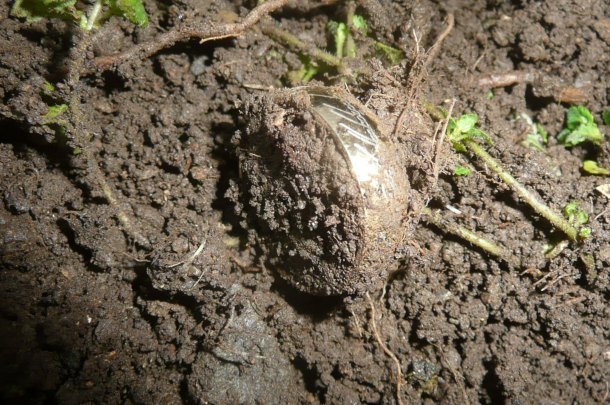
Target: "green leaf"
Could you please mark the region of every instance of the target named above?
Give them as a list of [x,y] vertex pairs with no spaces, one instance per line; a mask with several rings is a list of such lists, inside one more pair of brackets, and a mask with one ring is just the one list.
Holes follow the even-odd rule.
[[471,170],[467,167],[461,166],[456,166],[454,170],[454,175],[459,177],[462,176],[468,176],[471,174]]
[[574,201],[568,203],[564,208],[564,216],[567,218],[569,222],[577,226],[583,225],[587,223],[589,219],[587,214],[584,210],[580,208],[578,202]]
[[528,133],[526,140],[522,143],[527,147],[530,147],[536,149],[543,152],[548,142],[548,132],[538,123],[535,124],[532,124],[532,132]]
[[606,168],[599,166],[597,162],[590,160],[585,160],[583,163],[583,170],[588,173],[590,174],[597,175],[610,175],[610,170]]
[[592,232],[591,228],[589,227],[584,227],[579,230],[579,234],[580,238],[584,239],[590,237]]
[[59,18],[78,21],[83,13],[75,8],[76,0],[16,0],[11,9],[11,15],[20,18],[25,18],[28,23],[35,22],[45,18]]
[[464,152],[467,150],[463,144],[463,141],[468,140],[481,140],[489,144],[493,144],[491,137],[485,132],[475,127],[478,121],[478,115],[472,113],[470,114],[464,114],[457,119],[450,118],[448,125],[447,134],[448,138],[452,143],[455,150],[459,152]]
[[586,107],[580,106],[574,106],[569,109],[567,116],[567,127],[570,129],[574,129],[581,125],[594,124],[594,119],[592,114]]
[[55,86],[51,83],[45,80],[43,84],[43,90],[48,93],[51,93],[55,91],[56,90]]
[[375,47],[383,56],[387,58],[391,65],[396,65],[400,63],[405,57],[404,53],[400,50],[380,42],[375,42]]
[[463,114],[456,122],[456,130],[464,134],[469,132],[473,130],[475,126],[478,121],[478,114]]
[[43,124],[60,123],[60,121],[58,118],[68,110],[68,105],[64,104],[56,105],[49,106],[48,112],[42,116],[42,120]]
[[148,16],[141,0],[107,0],[110,9],[109,11],[111,15],[121,16],[128,19],[134,24],[138,26],[144,26],[148,25]]
[[610,109],[606,109],[602,114],[602,117],[604,122],[606,126],[610,126]]
[[566,147],[572,147],[585,142],[588,141],[598,145],[602,142],[603,137],[596,124],[586,124],[578,126],[576,129],[569,129],[567,128],[561,131],[558,136],[558,141]]
[[296,84],[307,83],[319,72],[320,68],[309,56],[303,55],[300,58],[302,63],[302,67],[298,70],[294,71],[288,73],[288,78],[290,82]]
[[587,108],[580,106],[573,106],[568,111],[567,116],[566,127],[559,134],[557,140],[566,147],[572,147],[587,141],[591,142],[599,146],[603,140],[603,136],[597,126],[591,113]]
[[327,28],[332,35],[334,39],[335,49],[336,56],[340,58],[344,56],[344,49],[349,32],[346,24],[341,22],[330,21]]
[[352,24],[355,29],[362,32],[366,36],[368,32],[368,25],[365,20],[363,16],[359,15],[354,15],[353,17]]

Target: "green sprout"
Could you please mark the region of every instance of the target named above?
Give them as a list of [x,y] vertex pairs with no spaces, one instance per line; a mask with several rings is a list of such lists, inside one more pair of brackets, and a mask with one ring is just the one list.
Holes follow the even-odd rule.
[[591,228],[587,227],[583,227],[583,225],[587,224],[589,220],[588,214],[580,207],[578,202],[572,201],[565,206],[563,212],[565,217],[570,223],[579,228],[579,236],[582,238],[588,238],[591,234]]
[[467,176],[468,176],[471,174],[471,170],[467,167],[463,166],[459,165],[461,166],[456,166],[454,170],[454,175],[458,177]]
[[558,142],[569,148],[587,141],[591,142],[598,145],[603,141],[603,137],[595,122],[592,114],[586,107],[580,106],[573,106],[568,111],[567,116],[566,127],[558,134]]
[[541,124],[534,122],[530,116],[525,113],[521,113],[521,118],[524,119],[531,129],[527,135],[526,139],[521,143],[525,146],[535,149],[539,151],[544,151],[546,146],[548,142],[548,133]]
[[59,117],[65,113],[68,109],[68,104],[61,104],[49,106],[48,112],[42,116],[42,121],[45,125],[52,124],[61,124],[63,121]]
[[51,83],[45,80],[43,84],[43,92],[48,94],[52,93],[56,90],[55,86]]
[[365,35],[367,35],[368,31],[368,25],[365,20],[363,16],[359,15],[354,15],[352,21],[352,25],[354,29],[361,32]]
[[[330,21],[327,28],[333,37],[335,46],[335,53],[338,58],[344,57],[346,44],[349,36],[349,30],[346,24],[342,22]],[[350,54],[346,56],[351,56]]]
[[321,70],[318,64],[314,62],[311,58],[303,54],[300,58],[302,66],[299,70],[288,72],[288,78],[291,83],[307,83]]
[[525,145],[531,147],[540,151],[544,151],[545,147],[548,142],[548,133],[538,122],[534,126],[534,130],[528,134],[526,139],[524,142]]
[[75,7],[77,0],[16,0],[11,10],[12,15],[19,18],[25,18],[28,23],[39,21],[45,18],[58,18],[67,20],[80,21],[84,14]]
[[[569,222],[545,204],[533,193],[524,186],[502,166],[498,160],[491,156],[479,142],[482,141],[489,144],[493,144],[490,136],[485,132],[477,128],[478,116],[475,114],[465,114],[457,119],[450,118],[448,123],[447,136],[448,140],[452,143],[455,150],[459,152],[465,152],[470,151],[482,159],[489,168],[494,172],[528,204],[540,215],[544,217],[555,226],[563,231],[571,240],[576,241],[584,237],[573,224]],[[437,108],[428,104],[429,111],[436,116],[445,114]]]
[[[98,25],[98,21],[103,21],[112,16],[118,16],[126,18],[139,27],[148,25],[148,17],[143,5],[142,0],[96,0],[90,8],[88,13],[86,14],[77,7],[77,0],[16,0],[11,10],[12,15],[19,18],[25,18],[28,23],[36,22],[46,18],[56,18],[71,21],[78,23],[83,30],[89,31]],[[102,17],[100,13],[104,7],[106,11]]]
[[404,52],[398,49],[385,44],[381,42],[375,41],[375,47],[381,55],[385,57],[389,61],[391,65],[396,65],[400,63],[405,57]]
[[592,160],[585,160],[583,163],[583,170],[587,173],[595,175],[606,175],[606,176],[610,175],[610,170],[606,168],[599,166],[597,162]]
[[463,141],[470,140],[480,140],[493,145],[491,138],[487,133],[475,127],[478,121],[478,115],[472,113],[470,114],[465,114],[457,119],[451,118],[450,117],[447,129],[447,137],[452,143],[455,150],[459,152],[466,152],[467,149]]
[[118,16],[126,18],[134,24],[143,27],[148,25],[148,17],[143,5],[142,0],[106,0],[109,8],[108,12],[106,16]]

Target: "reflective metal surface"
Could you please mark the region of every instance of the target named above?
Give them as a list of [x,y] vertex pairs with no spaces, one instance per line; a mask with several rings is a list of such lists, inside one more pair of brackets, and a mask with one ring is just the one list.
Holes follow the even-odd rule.
[[368,182],[379,175],[379,138],[375,129],[369,119],[354,106],[332,95],[317,89],[312,89],[308,91],[314,109],[330,127],[346,152],[358,182]]

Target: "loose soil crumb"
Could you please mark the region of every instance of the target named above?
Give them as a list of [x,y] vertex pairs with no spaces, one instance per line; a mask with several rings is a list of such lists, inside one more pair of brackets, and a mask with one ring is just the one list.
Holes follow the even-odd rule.
[[[368,301],[359,296],[315,297],[297,290],[278,275],[248,236],[254,225],[236,216],[227,192],[240,177],[239,154],[231,140],[249,125],[244,102],[288,83],[289,72],[301,68],[300,56],[264,36],[256,27],[240,38],[178,44],[146,60],[133,60],[110,72],[83,77],[82,110],[98,165],[119,198],[119,203],[153,248],[143,251],[124,233],[113,209],[80,176],[54,125],[45,125],[42,117],[55,99],[42,91],[44,82],[61,82],[75,35],[70,24],[53,20],[28,25],[10,16],[7,2],[0,5],[0,287],[0,397],[4,403],[392,403],[396,400],[394,364],[373,337]],[[578,147],[568,150],[556,142],[567,108],[560,93],[567,88],[582,96],[597,120],[610,103],[610,10],[606,1],[504,2],[473,0],[407,2],[383,0],[359,2],[358,12],[365,16],[376,39],[405,49],[409,58],[416,57],[414,37],[426,48],[432,44],[448,12],[454,13],[456,24],[431,66],[421,94],[440,106],[457,99],[454,112],[476,112],[496,143],[489,151],[556,210],[577,199],[589,214],[593,237],[581,246],[570,245],[549,263],[542,255],[547,244],[562,238],[475,159],[443,150],[445,168],[432,186],[430,145],[417,133],[396,143],[413,153],[408,162],[413,204],[458,208],[446,216],[489,237],[523,260],[521,268],[510,267],[438,229],[410,222],[399,265],[381,291],[372,291],[380,337],[401,362],[403,379],[401,397],[405,403],[600,403],[607,402],[610,371],[610,213],[608,199],[594,189],[608,180],[582,173],[582,160],[593,159],[608,166],[609,148]],[[147,29],[135,29],[129,22],[113,18],[101,29],[89,56],[118,52],[185,21],[231,22],[255,6],[255,1],[185,0],[171,3],[144,1],[152,21]],[[331,1],[293,3],[273,15],[283,28],[318,47],[333,48],[325,27],[329,20],[344,20],[342,8]],[[408,63],[392,69],[379,68],[372,79],[349,84],[352,94],[390,123],[405,104],[392,103],[407,84]],[[490,90],[476,86],[477,78],[513,71],[534,73],[537,79]],[[530,126],[520,117],[524,112],[552,135],[544,153],[522,146]],[[452,175],[455,164],[471,166],[473,175],[457,178]],[[317,84],[332,83],[329,72]]]

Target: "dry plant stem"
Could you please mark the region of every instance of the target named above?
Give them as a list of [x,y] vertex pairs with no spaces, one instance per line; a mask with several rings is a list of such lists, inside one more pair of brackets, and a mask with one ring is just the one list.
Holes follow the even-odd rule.
[[273,39],[283,43],[292,48],[309,55],[320,62],[335,67],[341,73],[347,75],[351,75],[351,71],[343,64],[341,59],[333,55],[314,46],[308,44],[302,41],[290,33],[279,28],[270,22],[261,23],[261,31],[266,35]]
[[445,29],[437,38],[435,42],[429,50],[424,63],[424,70],[428,67],[437,55],[440,50],[442,43],[452,30],[455,23],[455,19],[453,14],[449,13],[447,16],[447,25]]
[[69,124],[69,129],[72,134],[71,141],[73,150],[81,153],[74,157],[83,161],[85,168],[85,178],[90,176],[89,186],[93,189],[99,188],[104,196],[115,212],[117,218],[125,232],[139,245],[145,248],[151,247],[148,240],[141,235],[132,224],[129,216],[122,208],[111,187],[108,183],[98,164],[97,160],[91,149],[90,135],[83,124],[83,114],[81,110],[81,104],[80,79],[83,68],[87,48],[91,44],[92,36],[90,31],[85,31],[81,39],[75,49],[73,62],[70,66],[66,84],[70,87],[69,104],[70,117]]
[[511,264],[515,264],[516,262],[515,258],[507,251],[492,241],[489,240],[473,231],[459,225],[447,222],[441,215],[427,207],[423,209],[423,213],[426,215],[425,220],[434,225],[440,229],[457,236],[469,242],[492,255],[502,259]]
[[440,169],[440,165],[439,161],[441,158],[441,151],[447,132],[448,125],[452,115],[453,109],[457,100],[453,99],[447,114],[447,116],[444,122],[440,138],[437,142],[435,146],[435,157],[433,171],[433,175],[436,183],[439,177]]
[[371,323],[372,331],[374,335],[376,340],[386,355],[390,357],[394,362],[396,366],[396,399],[398,404],[401,405],[403,404],[401,393],[402,379],[401,364],[399,360],[395,354],[391,351],[383,341],[380,336],[377,326],[376,321],[376,313],[375,306],[367,291],[366,296],[367,300],[371,309]]
[[528,190],[503,168],[500,163],[487,152],[484,147],[475,141],[469,140],[465,140],[464,145],[485,162],[486,165],[493,171],[522,198],[540,215],[550,221],[553,225],[561,230],[573,241],[578,241],[578,230],[564,218],[561,214],[554,211],[549,207],[538,199],[538,197]]
[[[419,68],[415,69],[413,74],[409,81],[409,86],[410,88],[408,96],[406,98],[407,101],[405,106],[402,110],[396,123],[394,130],[394,136],[397,136],[398,132],[401,130],[409,112],[412,108],[412,102],[416,99],[416,95],[427,74],[427,69],[437,55],[440,50],[442,43],[453,29],[455,20],[453,14],[449,13],[447,17],[447,27],[443,30],[427,53],[424,60]],[[416,36],[416,47],[417,55],[415,59],[416,66],[419,64],[419,42]],[[439,121],[442,120],[443,116]]]
[[129,59],[135,58],[144,59],[152,55],[161,50],[171,46],[179,42],[195,38],[199,38],[203,42],[219,39],[239,36],[259,21],[264,16],[286,5],[289,0],[268,0],[253,9],[241,22],[228,24],[218,25],[211,22],[207,22],[183,27],[179,27],[160,35],[153,40],[136,45],[129,49],[120,53],[111,55],[98,57],[92,60],[90,64],[92,69],[101,71],[110,69]]
[[481,77],[476,80],[476,84],[478,87],[491,88],[507,87],[518,83],[527,83],[532,82],[536,79],[536,75],[532,73],[519,71],[512,71],[508,72],[499,74],[494,74],[486,76]]
[[[539,214],[551,222],[556,227],[562,231],[573,241],[579,241],[578,229],[568,222],[561,214],[554,211],[545,204],[541,202],[537,196],[528,190],[520,183],[507,171],[503,168],[501,164],[486,151],[485,148],[475,141],[469,140],[464,140],[464,145],[485,162],[489,168],[493,171],[522,198]],[[422,100],[422,104],[434,120],[441,120],[445,119],[445,113],[433,104],[426,100]]]

